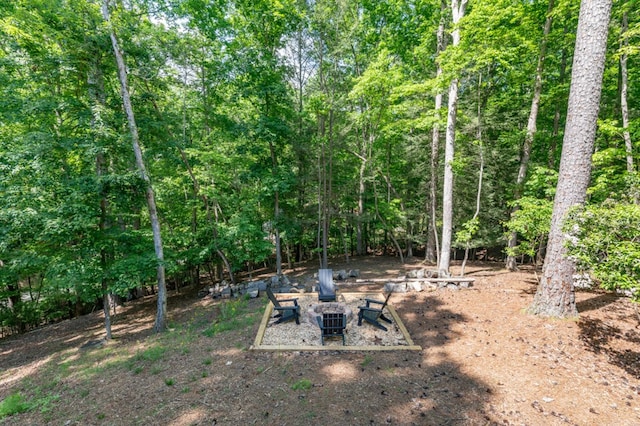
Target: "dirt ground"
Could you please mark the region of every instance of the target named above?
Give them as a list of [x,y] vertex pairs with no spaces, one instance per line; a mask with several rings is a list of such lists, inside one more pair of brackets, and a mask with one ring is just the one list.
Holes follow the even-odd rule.
[[[170,296],[169,305],[172,331],[159,336],[151,334],[155,307],[153,296],[120,308],[113,327],[115,339],[107,344],[90,345],[104,335],[101,313],[53,325],[17,337],[0,340],[0,399],[17,392],[35,404],[32,410],[0,420],[1,425],[335,425],[640,425],[640,331],[637,311],[629,300],[605,293],[580,291],[577,295],[580,320],[551,320],[528,316],[524,311],[531,302],[536,288],[535,273],[528,267],[514,273],[506,271],[501,264],[475,263],[465,269],[476,281],[470,289],[393,294],[391,300],[416,345],[422,346],[423,351],[359,352],[258,352],[251,349],[266,302],[264,296],[247,302],[254,321],[208,337],[201,332],[221,316],[220,301],[196,298],[197,289]],[[423,267],[418,261],[403,265],[394,258],[366,257],[347,263],[334,262],[333,269],[360,269],[363,278],[394,278],[412,268]],[[296,278],[314,273],[315,265],[286,272]],[[347,291],[379,291],[382,285],[352,285]]]

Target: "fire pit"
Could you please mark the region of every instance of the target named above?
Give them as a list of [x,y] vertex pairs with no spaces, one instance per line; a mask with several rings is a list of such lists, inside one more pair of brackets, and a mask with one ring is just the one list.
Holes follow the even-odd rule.
[[307,311],[307,315],[309,320],[312,324],[318,325],[317,318],[322,318],[322,313],[344,313],[347,319],[347,322],[351,320],[352,314],[352,309],[345,304],[336,302],[324,302],[326,303],[311,304]]

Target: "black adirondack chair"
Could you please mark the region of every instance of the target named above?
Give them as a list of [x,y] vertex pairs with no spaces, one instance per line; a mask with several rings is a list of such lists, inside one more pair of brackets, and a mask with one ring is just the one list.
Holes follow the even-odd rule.
[[345,346],[345,339],[346,317],[345,313],[323,313],[321,318],[319,315],[316,319],[321,330],[321,342],[324,346],[324,338],[342,337],[342,342]]
[[320,301],[325,302],[336,301],[336,295],[335,286],[333,280],[333,276],[332,269],[320,269],[318,275],[319,284],[318,289],[318,297]]
[[[358,316],[358,326],[361,326],[363,320],[386,332],[388,329],[378,321],[381,320],[391,324],[392,321],[384,315],[383,311],[387,305],[392,292],[389,292],[386,297],[384,302],[371,299],[365,299],[366,306],[360,306]],[[382,305],[378,308],[370,307],[372,305]]]
[[[296,324],[300,324],[299,320],[300,312],[300,306],[298,305],[297,298],[285,299],[277,299],[270,288],[267,288],[266,292],[277,313],[274,317],[280,318],[274,323],[281,323],[293,319],[295,319]],[[280,304],[282,303],[289,303],[286,305]]]

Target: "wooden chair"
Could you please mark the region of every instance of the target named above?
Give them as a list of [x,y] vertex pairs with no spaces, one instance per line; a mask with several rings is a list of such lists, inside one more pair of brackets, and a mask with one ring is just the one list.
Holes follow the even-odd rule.
[[319,283],[318,290],[318,295],[319,301],[326,302],[336,301],[336,295],[335,286],[333,280],[333,276],[332,269],[320,269],[318,276]]
[[[378,321],[381,320],[391,324],[392,321],[383,314],[383,311],[387,305],[391,295],[390,291],[386,297],[384,303],[373,299],[365,299],[366,306],[360,306],[358,316],[358,326],[361,326],[363,320],[385,331],[389,330]],[[374,308],[370,305],[382,305],[378,308]]]
[[[274,307],[273,309],[278,313],[273,317],[280,317],[275,323],[281,323],[293,319],[295,319],[296,324],[300,324],[299,320],[300,312],[300,306],[298,305],[297,298],[285,299],[277,299],[270,288],[267,288],[266,291],[267,295]],[[291,305],[282,305],[281,302],[288,303],[294,303]]]
[[324,346],[324,339],[334,337],[342,337],[342,342],[345,346],[345,339],[346,317],[345,313],[323,313],[321,318],[319,315],[316,319],[321,330],[321,342]]

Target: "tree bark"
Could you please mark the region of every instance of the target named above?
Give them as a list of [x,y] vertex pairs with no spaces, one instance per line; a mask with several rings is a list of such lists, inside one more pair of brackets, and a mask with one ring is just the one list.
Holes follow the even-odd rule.
[[[275,242],[276,266],[276,275],[278,276],[282,275],[282,249],[281,238],[279,229],[280,225],[279,223],[280,219],[280,190],[276,188],[274,196],[274,227],[273,227]],[[276,182],[278,178],[278,164],[275,146],[270,139],[269,144],[270,153],[272,164],[272,176]],[[269,108],[269,97],[267,96],[265,100],[265,110],[268,116]]]
[[357,226],[357,235],[356,250],[358,255],[363,255],[366,253],[366,249],[364,239],[363,221],[364,213],[364,204],[365,184],[364,177],[366,169],[366,159],[362,156],[359,171],[358,194]]
[[568,212],[573,208],[584,203],[591,172],[591,158],[594,146],[605,59],[608,29],[612,0],[590,0],[581,2],[574,57],[566,123],[558,182],[554,202],[548,247],[541,279],[533,303],[529,309],[531,313],[542,316],[567,318],[577,316],[573,278],[576,264],[567,256],[565,244],[568,237],[563,230],[564,222]]
[[[524,182],[526,177],[532,147],[537,128],[537,117],[539,109],[542,89],[542,77],[548,37],[551,29],[552,19],[551,12],[554,6],[554,0],[550,0],[548,6],[547,15],[544,27],[536,71],[533,95],[522,152],[520,164],[516,181],[516,186],[513,200],[516,201],[520,199],[522,195]],[[513,271],[517,269],[516,255],[510,254],[507,256],[506,265],[507,269]],[[514,230],[510,235],[508,243],[508,247],[511,251],[517,246],[517,234]],[[511,218],[517,212],[518,208],[516,205],[511,212]]]
[[[439,276],[445,277],[450,275],[449,269],[450,265],[451,246],[453,223],[453,165],[455,145],[455,130],[457,114],[458,88],[459,81],[457,77],[452,79],[449,87],[447,124],[446,131],[443,186],[443,202],[441,252],[439,266],[438,265]],[[451,3],[453,22],[454,28],[452,32],[452,45],[455,47],[460,44],[460,31],[457,25],[462,17],[464,16],[467,0],[452,0]]]
[[160,226],[153,188],[145,166],[139,141],[138,131],[131,102],[126,68],[123,56],[120,50],[115,31],[111,24],[109,10],[109,0],[103,0],[102,7],[103,18],[109,27],[111,41],[117,66],[124,109],[127,117],[137,168],[146,185],[145,193],[150,219],[153,235],[154,246],[157,262],[157,274],[158,294],[156,318],[153,329],[156,333],[166,330],[166,320],[167,300],[163,249]]
[[[431,218],[428,228],[429,230],[427,237],[425,253],[425,261],[436,264],[438,260],[439,245],[437,223],[437,187],[438,183],[437,176],[439,160],[440,126],[440,111],[442,107],[443,94],[439,91],[435,96],[435,106],[434,104],[436,119],[432,131],[430,164],[431,170],[431,175],[429,185],[429,201],[427,209],[431,213],[427,216]],[[441,3],[441,16],[437,32],[437,41],[436,56],[440,55],[445,47],[444,31],[445,27],[445,13],[446,5],[443,0]],[[436,78],[442,76],[442,67],[438,61],[436,72]]]
[[[100,109],[106,105],[106,99],[104,91],[104,83],[102,73],[97,60],[91,64],[88,76],[89,97],[96,110],[92,114],[91,125],[92,130],[97,131],[97,119],[96,115],[100,113]],[[110,308],[111,302],[110,298],[108,281],[105,275],[108,263],[108,255],[104,244],[100,249],[100,263],[102,275],[101,284],[105,330],[105,336],[106,340],[110,340],[112,336]],[[100,195],[100,215],[99,228],[103,237],[105,232],[110,226],[107,219],[108,203],[106,191],[102,189]],[[100,148],[96,158],[96,174],[99,179],[107,173],[106,159],[102,150]]]

